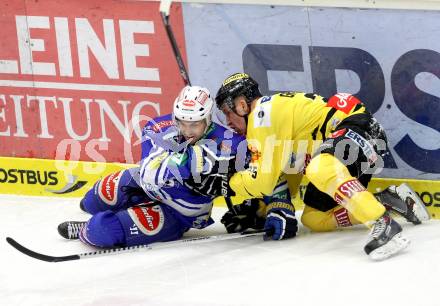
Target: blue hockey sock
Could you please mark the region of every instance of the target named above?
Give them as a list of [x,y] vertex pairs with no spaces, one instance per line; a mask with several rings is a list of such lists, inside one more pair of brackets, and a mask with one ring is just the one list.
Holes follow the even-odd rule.
[[95,215],[89,220],[84,228],[81,232],[79,237],[81,241],[93,245],[100,247],[109,247],[120,246],[125,245],[125,236],[123,227],[121,223],[115,213],[111,211],[103,211],[105,212],[100,212]]

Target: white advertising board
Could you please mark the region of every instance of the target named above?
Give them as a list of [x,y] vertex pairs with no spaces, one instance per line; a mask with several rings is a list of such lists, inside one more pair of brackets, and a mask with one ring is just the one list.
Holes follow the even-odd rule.
[[326,96],[339,92],[349,92],[357,95],[385,127],[389,140],[392,156],[385,161],[385,169],[379,176],[424,179],[438,179],[440,175],[440,50],[440,12],[435,11],[329,8],[258,5],[192,4],[186,2],[183,6],[186,46],[190,76],[193,84],[207,86],[215,94],[223,79],[234,72],[243,71],[251,74],[260,84],[264,94],[287,90],[313,92]]

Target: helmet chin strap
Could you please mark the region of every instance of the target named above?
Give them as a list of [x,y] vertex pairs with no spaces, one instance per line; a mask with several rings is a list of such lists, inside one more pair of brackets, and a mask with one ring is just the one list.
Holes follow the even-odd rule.
[[[247,113],[243,115],[238,114],[237,110],[236,112],[236,107],[233,107],[235,108],[231,110],[238,116],[244,119],[245,121],[246,127],[247,129],[248,123],[248,116],[249,118],[250,111]],[[250,109],[249,105],[248,103],[248,106]]]
[[[237,111],[236,106],[233,101],[232,99],[230,102],[228,100],[227,104],[232,111],[238,116],[244,118],[247,122],[247,118],[250,112],[250,111],[249,111],[245,114],[244,115],[240,115]],[[251,102],[249,101],[245,98],[246,103],[248,107],[248,109],[250,110],[250,108]]]
[[204,119],[206,124],[206,127],[205,127],[202,138],[203,138],[204,135],[206,134],[210,127],[212,123],[212,119],[210,115],[209,117]]
[[244,118],[246,121],[246,125],[247,123],[250,112],[250,103],[247,103],[248,108],[248,112],[246,114],[242,115],[238,114],[238,111],[237,113],[236,107],[234,107],[233,112],[240,117]]
[[232,112],[236,114],[238,116],[244,119],[245,120],[246,128],[247,128],[248,123],[248,119],[250,112],[251,106],[251,102],[249,101],[245,98],[247,106],[248,106],[248,111],[246,114],[242,115],[240,115],[237,111],[235,103],[233,102],[234,100],[232,99],[228,101],[227,99],[226,104],[229,108],[230,108]]

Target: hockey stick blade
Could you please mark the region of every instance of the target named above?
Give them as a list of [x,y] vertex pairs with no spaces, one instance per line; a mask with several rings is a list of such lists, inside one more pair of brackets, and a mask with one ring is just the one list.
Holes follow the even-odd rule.
[[259,230],[257,231],[247,231],[240,233],[226,234],[207,236],[196,237],[166,242],[159,242],[146,245],[104,249],[86,253],[82,253],[64,256],[52,256],[36,252],[25,247],[13,239],[7,236],[6,241],[17,250],[26,255],[39,260],[49,262],[60,262],[92,258],[111,255],[157,249],[166,248],[175,246],[199,244],[204,242],[228,240],[262,235],[266,232],[263,230]]
[[81,259],[79,255],[59,256],[60,257],[47,255],[39,253],[38,253],[27,248],[17,242],[13,239],[7,236],[6,240],[10,245],[22,253],[36,259],[49,262],[55,262],[68,261]]

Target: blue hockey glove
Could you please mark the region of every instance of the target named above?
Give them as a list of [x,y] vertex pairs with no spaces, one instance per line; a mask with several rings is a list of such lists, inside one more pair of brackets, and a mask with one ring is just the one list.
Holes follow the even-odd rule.
[[293,205],[284,203],[273,203],[278,205],[269,204],[269,205],[264,228],[266,231],[264,238],[266,240],[272,239],[273,240],[278,240],[290,238],[295,237],[298,229],[298,223],[296,219],[294,210]]

